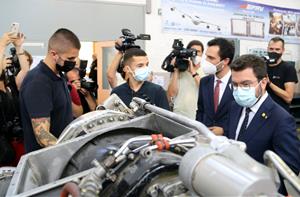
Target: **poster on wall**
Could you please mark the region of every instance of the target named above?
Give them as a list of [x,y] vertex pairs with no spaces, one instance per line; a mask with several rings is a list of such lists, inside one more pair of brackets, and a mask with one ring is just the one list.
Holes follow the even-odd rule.
[[300,43],[300,10],[275,7],[266,5],[239,0],[231,1],[233,0],[163,0],[161,1],[163,20],[163,31],[165,32],[185,34],[207,36],[217,37],[220,36],[224,37],[266,41],[275,36],[280,36],[284,38],[287,43]]

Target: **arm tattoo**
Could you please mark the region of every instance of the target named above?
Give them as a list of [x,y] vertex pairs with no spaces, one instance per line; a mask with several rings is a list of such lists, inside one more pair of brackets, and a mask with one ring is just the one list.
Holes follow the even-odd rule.
[[50,118],[48,117],[44,118],[41,118],[31,119],[33,129],[37,142],[43,147],[47,147],[53,145],[55,145],[57,141],[57,138],[50,133]]

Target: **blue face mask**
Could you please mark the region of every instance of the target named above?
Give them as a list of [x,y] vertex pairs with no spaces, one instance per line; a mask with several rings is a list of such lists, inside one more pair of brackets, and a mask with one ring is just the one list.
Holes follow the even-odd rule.
[[148,66],[144,67],[135,69],[134,75],[134,79],[137,81],[143,81],[147,80],[148,76],[149,76],[150,70]]
[[251,87],[248,89],[242,89],[241,87],[237,87],[237,88],[233,90],[233,96],[235,100],[240,106],[245,107],[251,107],[257,102],[259,98],[256,97],[256,93],[255,88],[257,87]]

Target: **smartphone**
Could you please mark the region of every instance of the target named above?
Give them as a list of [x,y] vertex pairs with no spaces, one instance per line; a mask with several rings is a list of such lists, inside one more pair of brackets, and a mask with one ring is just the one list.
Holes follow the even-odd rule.
[[18,37],[17,36],[19,32],[19,30],[20,24],[16,22],[12,23],[10,28],[10,32],[14,34],[11,35]]

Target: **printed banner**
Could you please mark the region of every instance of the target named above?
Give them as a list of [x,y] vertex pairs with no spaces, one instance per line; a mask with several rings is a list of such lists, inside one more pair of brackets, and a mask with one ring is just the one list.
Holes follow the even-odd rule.
[[234,38],[270,41],[268,40],[275,36],[280,36],[288,43],[300,43],[300,10],[282,8],[238,0],[162,0],[161,2],[163,18],[163,31],[167,32],[205,36]]

